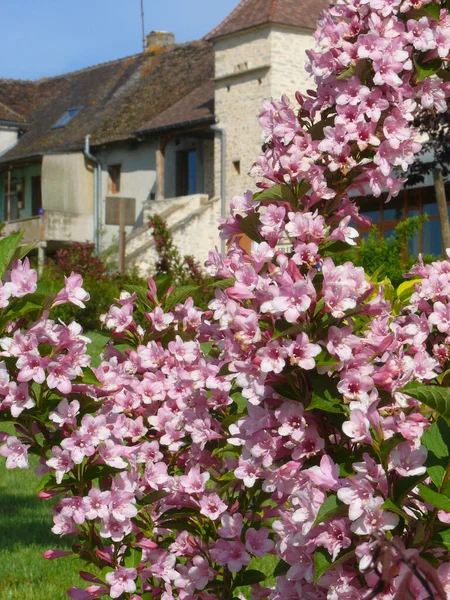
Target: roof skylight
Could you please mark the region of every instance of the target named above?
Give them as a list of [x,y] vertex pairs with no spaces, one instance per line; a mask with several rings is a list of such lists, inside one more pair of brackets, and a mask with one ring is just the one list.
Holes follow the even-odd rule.
[[67,110],[54,124],[51,129],[57,129],[62,128],[68,125],[72,120],[79,112],[81,109],[81,107],[76,107]]

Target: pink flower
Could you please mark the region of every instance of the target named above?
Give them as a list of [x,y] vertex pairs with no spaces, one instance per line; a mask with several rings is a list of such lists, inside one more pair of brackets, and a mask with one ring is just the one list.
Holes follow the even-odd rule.
[[28,258],[25,258],[23,262],[19,260],[14,262],[10,276],[10,287],[12,295],[16,297],[22,297],[28,294],[33,294],[37,288],[37,272],[30,267],[30,263]]
[[63,450],[60,446],[55,446],[52,448],[53,458],[47,460],[46,463],[49,467],[55,470],[56,474],[56,482],[60,484],[65,474],[71,471],[74,465],[69,450]]
[[21,443],[17,437],[13,436],[9,436],[5,444],[0,447],[0,455],[6,457],[6,465],[7,469],[21,468],[22,469],[28,469],[29,465],[27,451],[30,446]]
[[72,272],[70,276],[65,278],[65,288],[59,292],[52,305],[53,307],[70,302],[82,308],[86,308],[84,302],[89,300],[89,294],[82,288],[83,280],[81,276]]
[[222,527],[218,528],[218,532],[221,537],[231,539],[238,538],[240,537],[243,525],[243,516],[239,513],[232,515],[226,513],[221,516]]
[[265,527],[258,530],[250,528],[246,531],[245,538],[245,545],[248,551],[257,557],[264,558],[267,553],[271,552],[274,547],[274,542],[268,538],[269,534],[269,528]]
[[198,494],[203,493],[205,488],[206,482],[210,479],[210,475],[206,472],[200,473],[200,467],[196,466],[191,469],[188,474],[180,477],[180,482],[187,493],[192,494]]
[[436,325],[438,330],[443,333],[448,333],[450,329],[450,304],[445,305],[439,301],[433,305],[433,311],[428,318],[429,324]]
[[341,485],[339,479],[339,468],[328,455],[324,455],[321,459],[320,466],[316,466],[312,467],[306,471],[309,477],[314,484],[326,490],[335,490],[339,489]]
[[364,412],[358,409],[356,409],[351,411],[350,420],[343,422],[342,429],[345,434],[355,442],[371,442],[370,423]]
[[43,553],[43,557],[47,560],[52,560],[63,557],[73,555],[73,552],[69,551],[55,550],[48,550]]
[[202,496],[200,499],[200,513],[212,520],[215,520],[219,518],[219,516],[227,510],[227,505],[221,500],[217,494],[213,493],[211,494]]
[[395,469],[399,475],[403,477],[421,475],[426,472],[426,468],[424,465],[428,453],[426,447],[422,445],[417,449],[415,451],[409,442],[403,442],[396,447],[390,454],[391,467]]
[[296,340],[291,342],[287,347],[290,360],[292,365],[296,364],[306,370],[312,370],[315,366],[315,362],[314,357],[320,354],[322,348],[317,344],[313,344],[309,342],[309,339],[306,333],[301,333],[296,338]]
[[384,499],[380,497],[376,497],[371,499],[365,504],[363,512],[360,517],[353,522],[351,526],[351,530],[358,535],[369,535],[374,532],[379,531],[385,531],[394,529],[397,525],[399,521],[399,516],[390,512],[381,510],[380,506],[384,503]]
[[278,342],[274,341],[268,343],[265,347],[258,350],[257,353],[261,360],[260,368],[263,373],[268,373],[272,372],[276,373],[280,373],[283,369],[285,365],[285,359],[288,353],[287,348],[282,347]]
[[239,541],[218,540],[210,551],[212,559],[222,566],[227,566],[230,572],[236,573],[242,569],[242,567],[248,565],[252,559],[246,550],[244,544]]
[[136,589],[135,579],[137,578],[137,573],[136,569],[120,567],[112,573],[107,573],[105,579],[111,585],[110,592],[110,598],[119,598],[124,592],[133,593]]

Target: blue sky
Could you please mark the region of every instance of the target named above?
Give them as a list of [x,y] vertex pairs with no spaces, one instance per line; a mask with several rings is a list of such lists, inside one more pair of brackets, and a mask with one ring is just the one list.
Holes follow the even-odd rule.
[[[133,54],[142,50],[141,37],[140,0],[0,0],[0,77],[30,79],[56,75]],[[219,23],[238,4],[240,0],[144,0],[145,8],[146,31],[157,29],[174,31],[178,43],[200,38]]]

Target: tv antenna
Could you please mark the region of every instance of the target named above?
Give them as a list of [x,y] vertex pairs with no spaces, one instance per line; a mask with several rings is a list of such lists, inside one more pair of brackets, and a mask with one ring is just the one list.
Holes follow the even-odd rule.
[[145,24],[144,5],[144,0],[141,0],[141,10],[142,30],[142,43],[144,53],[146,49],[146,43],[145,28]]

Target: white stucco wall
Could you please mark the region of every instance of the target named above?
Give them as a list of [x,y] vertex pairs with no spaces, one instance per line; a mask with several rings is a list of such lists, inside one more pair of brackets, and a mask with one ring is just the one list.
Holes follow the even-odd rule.
[[[100,219],[101,223],[105,224],[105,197],[111,196],[108,166],[121,165],[120,190],[116,195],[136,199],[136,210],[137,226],[142,225],[143,221],[143,210],[145,202],[150,199],[152,193],[156,194],[156,142],[147,141],[136,146],[132,146],[128,143],[117,144],[108,146],[106,150],[96,153],[102,164],[101,192],[101,212]],[[114,242],[118,240],[118,226],[103,225],[102,234],[102,250],[106,249]],[[127,229],[128,234],[134,229],[130,225]]]
[[94,171],[91,163],[87,161],[82,152],[75,152],[49,155],[44,155],[42,163],[42,188],[43,210],[49,210],[62,211],[73,214],[93,215],[94,197]]
[[18,133],[17,128],[11,128],[3,126],[0,129],[0,155],[5,152],[12,148],[17,142],[18,138]]

